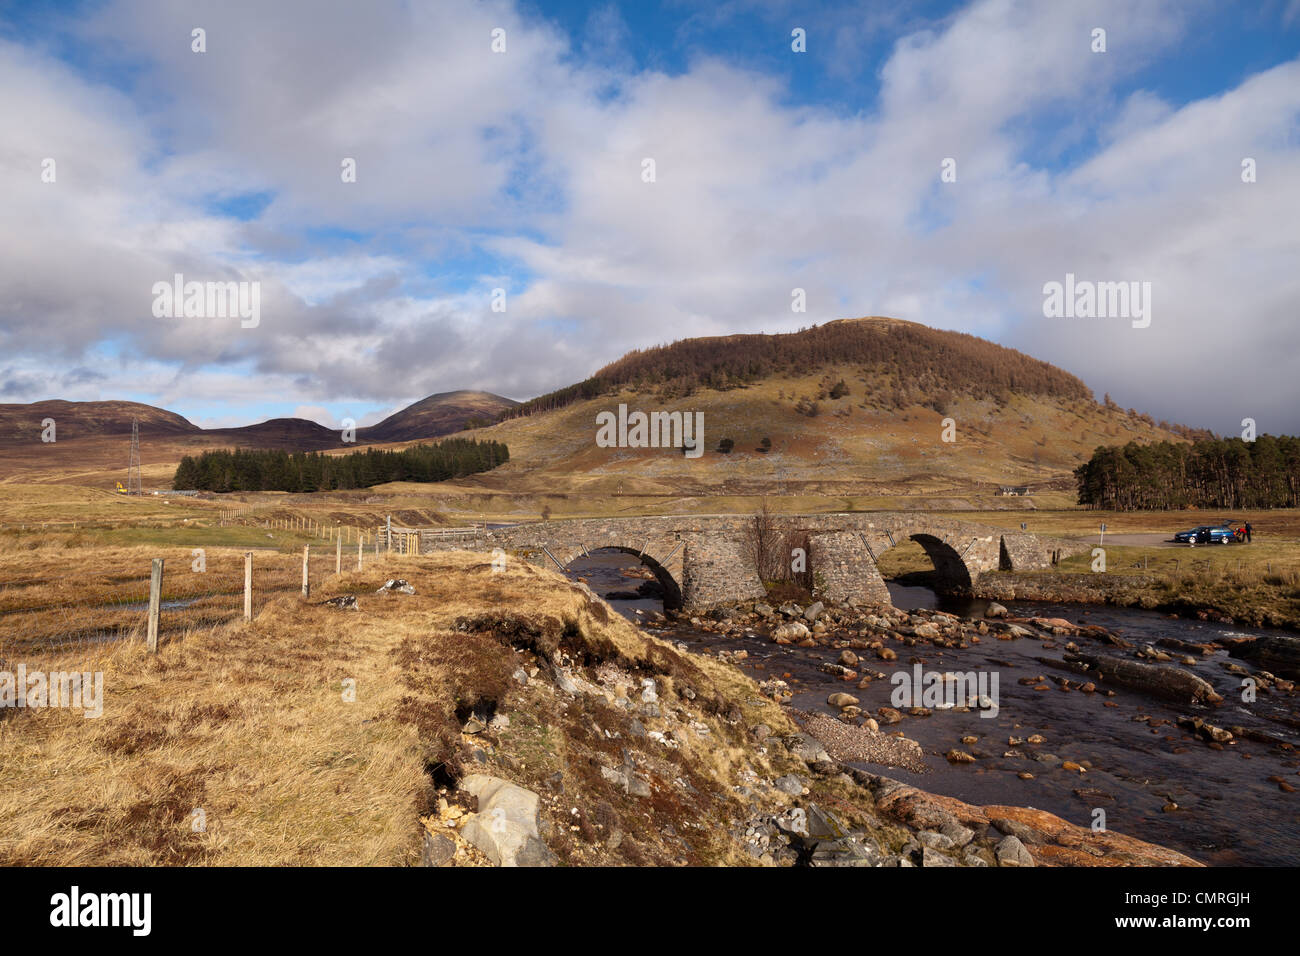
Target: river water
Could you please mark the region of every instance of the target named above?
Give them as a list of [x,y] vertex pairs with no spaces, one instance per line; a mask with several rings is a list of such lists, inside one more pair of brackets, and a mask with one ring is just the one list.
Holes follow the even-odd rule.
[[[1089,680],[1059,664],[1067,638],[997,640],[991,635],[964,649],[895,645],[899,660],[885,663],[860,651],[866,669],[888,673],[920,663],[925,670],[995,672],[999,674],[999,712],[993,717],[942,709],[882,729],[903,732],[925,750],[926,774],[863,764],[862,768],[974,804],[1032,806],[1088,827],[1102,810],[1105,828],[1178,850],[1209,865],[1300,865],[1300,793],[1285,793],[1268,777],[1280,777],[1300,789],[1300,718],[1296,696],[1260,691],[1255,703],[1242,703],[1241,679],[1221,666],[1232,660],[1224,650],[1201,658],[1190,670],[1210,682],[1226,701],[1218,707],[1174,704],[1102,681],[1097,686],[1117,694],[1062,692],[1052,677]],[[839,650],[776,645],[763,635],[728,637],[677,624],[656,629],[643,623],[663,606],[657,597],[631,594],[643,581],[634,556],[599,551],[575,563],[570,569],[632,621],[702,652],[745,649],[749,657],[740,666],[757,679],[783,678],[795,693],[790,703],[799,710],[837,713],[825,703],[828,694],[843,690],[860,698],[864,714],[891,704],[892,682],[876,679],[864,690],[819,671],[819,664],[836,661]],[[1219,638],[1279,632],[1168,617],[1157,612],[1090,605],[1016,602],[1007,605],[1011,617],[1059,617],[1078,624],[1099,624],[1138,646],[1165,638],[1207,644]],[[1217,750],[1175,725],[1177,717],[1200,715],[1219,727],[1246,726],[1292,743],[1296,751],[1241,738]],[[889,584],[895,605],[903,609],[934,608],[962,616],[981,618],[987,601],[940,597],[927,588]],[[1084,653],[1130,654],[1085,638],[1073,638]],[[950,764],[943,755],[954,747],[975,755],[974,764]],[[1010,746],[1008,737],[1027,738],[1034,733],[1046,738],[1042,746]],[[1052,689],[1038,692],[1018,679],[1045,675]],[[1084,774],[1062,768],[1064,760],[1086,766]],[[980,738],[974,745],[960,742],[968,734]]]

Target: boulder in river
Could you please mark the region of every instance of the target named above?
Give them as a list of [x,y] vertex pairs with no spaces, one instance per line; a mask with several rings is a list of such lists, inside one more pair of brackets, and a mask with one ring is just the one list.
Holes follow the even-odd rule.
[[1149,664],[1103,655],[1088,655],[1067,652],[1064,656],[1067,665],[1082,673],[1098,675],[1105,679],[1127,687],[1179,702],[1205,702],[1217,704],[1222,702],[1222,698],[1207,681],[1175,665]]
[[772,633],[773,640],[778,643],[787,643],[804,640],[811,636],[811,632],[806,625],[799,621],[792,621],[775,628]]

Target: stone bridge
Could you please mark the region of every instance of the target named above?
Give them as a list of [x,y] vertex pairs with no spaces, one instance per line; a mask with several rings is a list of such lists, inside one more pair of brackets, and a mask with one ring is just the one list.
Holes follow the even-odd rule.
[[[634,555],[653,572],[664,589],[666,606],[697,610],[766,596],[752,560],[753,516],[696,516],[690,515],[546,521],[473,531],[392,529],[397,549],[399,533],[410,537],[420,553],[451,549],[485,550],[498,548],[536,563],[565,570],[572,561],[594,551],[613,550]],[[937,569],[941,589],[967,593],[982,572],[993,570],[1028,570],[1048,567],[1054,549],[1064,555],[1077,551],[1081,544],[967,522],[932,512],[873,512],[869,513],[772,516],[779,531],[807,537],[807,569],[812,573],[817,597],[830,601],[891,602],[876,561],[883,552],[909,539],[919,543]]]

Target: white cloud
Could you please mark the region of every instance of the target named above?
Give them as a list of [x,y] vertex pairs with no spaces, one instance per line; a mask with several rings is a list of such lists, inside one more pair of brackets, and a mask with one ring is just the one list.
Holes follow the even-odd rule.
[[[1226,428],[1244,402],[1273,430],[1300,428],[1290,392],[1300,335],[1291,323],[1298,233],[1281,210],[1297,208],[1300,64],[1281,65],[1213,98],[1178,108],[1150,92],[1117,90],[1180,38],[1190,14],[1177,3],[1070,5],[984,0],[899,41],[880,70],[880,95],[870,111],[849,115],[791,103],[779,81],[715,58],[698,58],[682,73],[632,72],[621,52],[586,62],[557,31],[504,3],[343,6],[321,16],[313,3],[211,3],[183,9],[129,0],[107,6],[83,30],[142,70],[132,98],[95,84],[41,54],[0,43],[0,110],[15,148],[0,154],[0,202],[23,226],[0,233],[0,337],[12,399],[147,392],[167,403],[274,400],[333,416],[343,407],[395,407],[434,391],[480,386],[521,398],[580,379],[628,349],[691,335],[786,329],[848,315],[882,313],[987,335],[1068,368],[1099,389],[1162,417]],[[1156,299],[1152,327],[1043,320],[1040,287],[1070,270],[1084,278],[1152,280]],[[153,319],[147,290],[177,270],[196,278],[242,277],[263,282],[262,326]],[[208,197],[260,191],[275,197],[257,223],[238,223],[204,211]],[[61,375],[107,341],[128,358],[99,379]],[[372,238],[314,255],[304,229],[346,229]],[[865,16],[826,45],[831,56],[893,22]],[[606,10],[591,17],[592,41],[625,37],[623,22]],[[38,182],[40,157],[60,155],[58,186]],[[1106,25],[1110,53],[1089,52],[1090,28]],[[209,54],[190,53],[189,28],[207,28]],[[1061,173],[1047,164],[1064,150],[1087,158]],[[1240,159],[1256,157],[1260,182],[1240,183]],[[489,52],[491,27],[507,28],[508,53]],[[360,181],[340,183],[339,161],[356,157]],[[506,314],[488,308],[495,285],[511,290]],[[939,183],[939,162],[957,158],[958,182]],[[808,314],[789,312],[793,287],[807,289]],[[641,182],[642,158],[656,159],[657,182]],[[456,262],[456,276],[439,276],[441,261]]]

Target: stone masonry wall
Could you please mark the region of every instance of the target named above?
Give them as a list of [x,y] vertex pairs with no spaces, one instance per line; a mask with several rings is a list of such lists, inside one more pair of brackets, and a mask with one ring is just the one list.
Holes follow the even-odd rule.
[[684,535],[686,543],[682,588],[684,607],[689,610],[703,610],[723,604],[749,600],[762,600],[767,594],[753,566],[744,559],[743,541],[736,535],[724,535],[692,533]]
[[[563,567],[585,552],[612,547],[640,556],[660,575],[679,585],[684,607],[699,608],[762,597],[762,584],[744,556],[744,543],[753,528],[753,516],[712,516],[687,515],[536,522],[483,531],[449,534],[420,529],[420,552],[449,549],[490,550],[498,547],[542,565],[555,567],[543,548]],[[1054,547],[1069,555],[1087,545],[998,529],[931,512],[872,512],[868,513],[775,516],[782,528],[808,533],[811,542],[810,569],[821,579],[823,592],[829,599],[888,602],[888,592],[873,557],[916,535],[941,571],[965,572],[973,584],[985,572],[998,570],[1005,560],[1014,571],[1046,567]]]
[[888,589],[868,550],[857,533],[840,531],[810,532],[809,567],[817,584],[819,596],[834,602],[852,601],[862,603],[890,603]]

